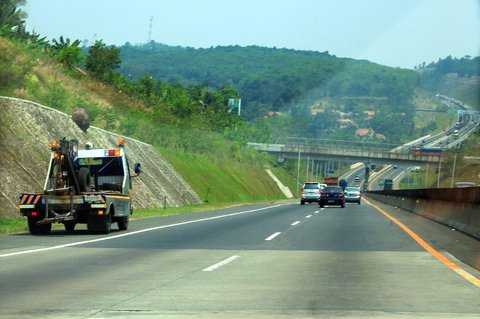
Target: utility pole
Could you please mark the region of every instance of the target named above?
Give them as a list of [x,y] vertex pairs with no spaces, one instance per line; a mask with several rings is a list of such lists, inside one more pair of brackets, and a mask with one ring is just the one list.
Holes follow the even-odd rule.
[[297,168],[297,187],[296,192],[298,196],[299,194],[299,187],[300,179],[299,181],[300,171],[300,163],[301,157],[300,148],[300,144],[298,147],[298,151]]
[[440,180],[441,170],[442,158],[440,155],[439,160],[438,172],[437,181],[437,188],[440,188]]
[[148,38],[147,43],[150,43],[151,41],[152,28],[153,24],[153,16],[151,16],[150,19],[149,27]]
[[450,187],[453,188],[454,184],[455,173],[456,165],[457,157],[457,153],[455,153],[454,156],[453,170],[452,174],[451,183]]

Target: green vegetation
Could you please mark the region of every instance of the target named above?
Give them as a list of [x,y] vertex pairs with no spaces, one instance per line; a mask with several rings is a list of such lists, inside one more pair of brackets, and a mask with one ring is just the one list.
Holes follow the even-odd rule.
[[431,92],[437,92],[444,95],[452,97],[480,110],[480,97],[478,93],[480,89],[480,57],[474,57],[466,56],[459,59],[449,56],[444,59],[440,59],[435,63],[426,64],[426,63],[419,65],[417,69],[420,74],[420,79],[419,86],[422,88]]
[[[274,140],[282,140],[285,136],[292,135],[314,138],[355,138],[353,126],[341,127],[337,121],[345,117],[338,112],[355,113],[351,116],[356,122],[386,136],[389,141],[398,142],[415,134],[413,122],[413,105],[412,100],[419,75],[413,71],[386,67],[366,61],[338,58],[325,52],[300,51],[285,49],[274,49],[255,46],[244,47],[234,46],[199,49],[166,46],[155,42],[142,45],[133,46],[128,43],[121,47],[122,63],[118,71],[132,79],[140,78],[145,74],[149,74],[155,79],[162,82],[200,85],[204,87],[214,87],[227,82],[237,90],[242,100],[242,118],[255,122],[269,113],[276,112],[285,118],[282,134],[272,131],[270,137]],[[373,119],[364,120],[364,110],[377,111]],[[312,115],[312,108],[327,108],[325,113]]]
[[[0,76],[0,95],[12,96],[32,100],[68,113],[75,107],[81,107],[87,110],[92,125],[142,140],[157,146],[169,158],[171,163],[183,174],[188,174],[187,179],[208,204],[176,209],[155,208],[135,211],[135,218],[204,210],[243,203],[272,201],[284,198],[278,187],[266,173],[265,168],[271,166],[269,157],[245,148],[245,143],[258,129],[228,111],[228,98],[237,97],[238,93],[228,84],[212,88],[199,85],[184,86],[156,81],[147,75],[132,82],[114,71],[118,61],[118,49],[107,47],[99,40],[85,57],[78,58],[78,41],[61,37],[52,44],[29,41],[35,36],[24,32],[19,38],[17,28],[8,26],[1,29],[0,38]],[[27,227],[23,218],[1,219],[0,232],[24,231]],[[75,70],[82,61],[90,61],[85,73]]]

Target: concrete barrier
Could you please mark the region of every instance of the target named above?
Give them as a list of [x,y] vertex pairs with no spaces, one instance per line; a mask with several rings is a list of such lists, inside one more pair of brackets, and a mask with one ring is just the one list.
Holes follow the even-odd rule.
[[367,196],[378,201],[391,205],[436,221],[480,239],[480,187],[471,187],[467,188],[422,189],[414,190],[396,190],[374,191],[368,192]]

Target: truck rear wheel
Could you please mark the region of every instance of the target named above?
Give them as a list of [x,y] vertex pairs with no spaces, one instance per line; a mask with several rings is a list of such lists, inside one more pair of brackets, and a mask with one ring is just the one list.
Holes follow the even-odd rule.
[[66,231],[69,232],[73,232],[75,228],[76,225],[75,222],[64,222],[64,226]]
[[41,219],[36,218],[28,217],[28,226],[29,230],[32,235],[46,235],[50,233],[52,227],[51,223],[43,224],[37,224],[37,222]]
[[109,214],[107,215],[103,215],[97,216],[95,215],[89,216],[87,223],[87,228],[89,232],[108,234],[111,230],[111,215]]
[[120,217],[117,219],[117,223],[119,230],[127,230],[129,223],[129,217],[127,216],[125,217]]

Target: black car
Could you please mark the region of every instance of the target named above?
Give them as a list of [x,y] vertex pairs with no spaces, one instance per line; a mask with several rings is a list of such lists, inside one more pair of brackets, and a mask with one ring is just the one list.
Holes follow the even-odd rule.
[[320,207],[324,207],[324,205],[340,205],[341,207],[345,207],[345,196],[343,190],[340,186],[326,186],[322,191],[320,196],[319,205]]

